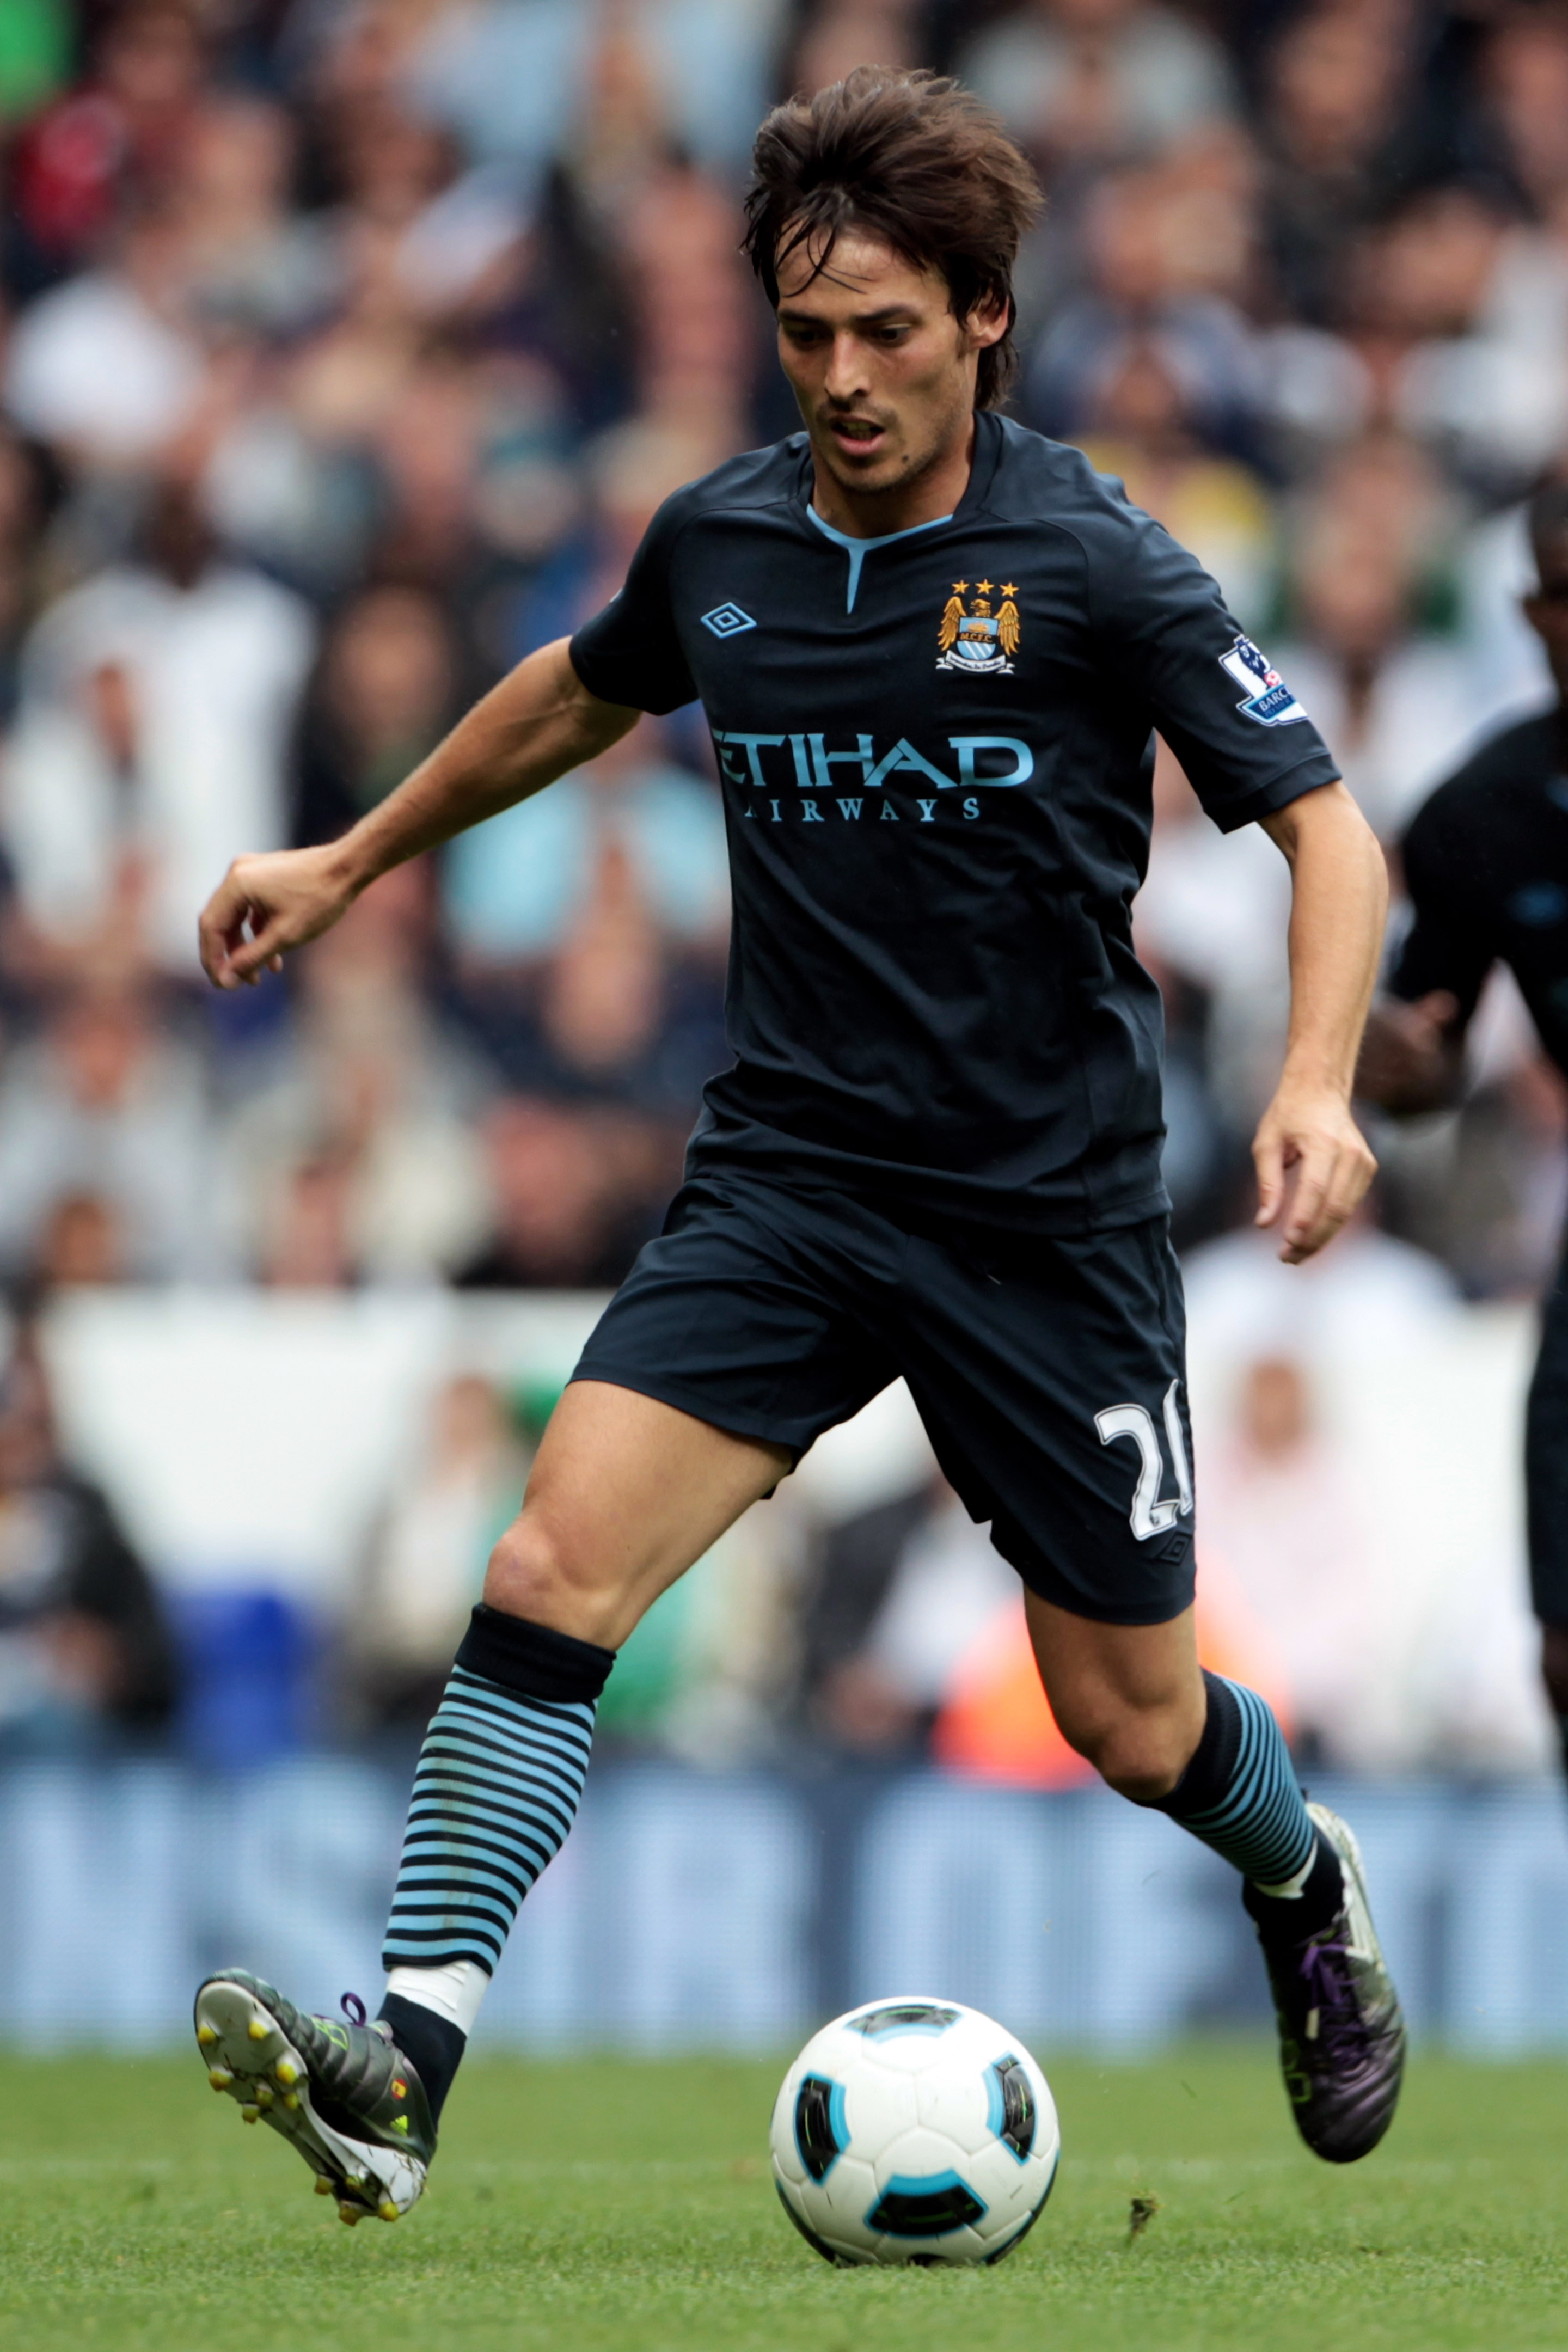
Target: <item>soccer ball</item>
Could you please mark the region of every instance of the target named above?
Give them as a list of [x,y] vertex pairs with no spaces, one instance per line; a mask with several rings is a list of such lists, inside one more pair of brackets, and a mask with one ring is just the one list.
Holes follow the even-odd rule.
[[785,2076],[774,2108],[770,2137],[775,2184],[786,2213],[815,2251],[834,2263],[994,2264],[1015,2248],[1037,2220],[1053,2187],[1060,2152],[1059,2128],[1050,2088],[1033,2057],[994,2021],[954,2002],[908,1996],[868,2003],[833,2021],[810,2040]]

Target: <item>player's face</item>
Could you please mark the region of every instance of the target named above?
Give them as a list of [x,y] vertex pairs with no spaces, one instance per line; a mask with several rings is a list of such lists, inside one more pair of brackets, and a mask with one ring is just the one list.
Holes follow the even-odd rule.
[[963,322],[953,316],[945,280],[936,269],[917,268],[875,238],[846,233],[837,240],[827,269],[814,276],[811,254],[797,251],[781,271],[777,316],[780,357],[809,433],[816,463],[850,496],[880,496],[907,488],[968,446],[979,352],[1006,331],[1005,311],[973,314]]
[[1560,694],[1568,698],[1568,532],[1563,532],[1544,542],[1538,551],[1540,583],[1538,591],[1523,599],[1525,614],[1543,645]]

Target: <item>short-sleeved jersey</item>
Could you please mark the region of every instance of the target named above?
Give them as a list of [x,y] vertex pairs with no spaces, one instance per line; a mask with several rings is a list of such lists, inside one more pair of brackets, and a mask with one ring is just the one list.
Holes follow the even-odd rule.
[[734,911],[727,1013],[735,1067],[709,1084],[690,1155],[694,1173],[719,1162],[863,1192],[921,1213],[1056,1234],[1128,1223],[1162,1210],[1161,1007],[1131,946],[1131,904],[1145,871],[1151,822],[1152,729],[1164,733],[1215,823],[1230,830],[1337,777],[1322,740],[1194,559],[1076,452],[983,412],[966,493],[951,518],[880,539],[853,541],[820,524],[811,508],[812,464],[805,435],[737,459],[669,499],[651,524],[619,595],[571,640],[574,667],[595,696],[658,714],[700,697],[717,748],[730,841]]
[[1393,993],[1409,1001],[1438,989],[1454,993],[1468,1022],[1493,961],[1510,965],[1549,1055],[1568,1074],[1568,751],[1559,714],[1551,711],[1509,728],[1488,740],[1458,772],[1430,795],[1414,817],[1402,844],[1402,861],[1414,918],[1389,982]]

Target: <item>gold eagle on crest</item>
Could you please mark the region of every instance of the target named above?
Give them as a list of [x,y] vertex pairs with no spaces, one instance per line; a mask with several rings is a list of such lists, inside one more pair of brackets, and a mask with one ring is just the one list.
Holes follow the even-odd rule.
[[[954,582],[939,625],[939,668],[984,673],[1010,672],[1022,634],[1015,583],[1005,583],[997,593],[989,579],[976,583],[973,598],[966,606],[970,583]],[[994,592],[1001,595],[999,607],[991,602]]]

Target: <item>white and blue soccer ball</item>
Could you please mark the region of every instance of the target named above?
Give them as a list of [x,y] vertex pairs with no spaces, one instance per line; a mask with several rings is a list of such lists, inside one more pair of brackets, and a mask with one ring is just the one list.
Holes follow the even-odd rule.
[[963,2264],[996,2263],[1015,2248],[1037,2219],[1055,2182],[1061,2135],[1045,2074],[1021,2042],[993,2020],[954,2002],[919,1996],[881,2000],[849,2011],[809,2040],[784,2078],[771,2121],[772,2158],[778,2194],[791,2220],[817,2253],[835,2263]]

